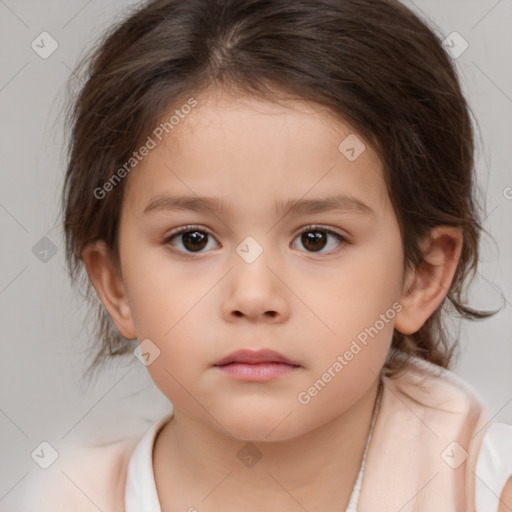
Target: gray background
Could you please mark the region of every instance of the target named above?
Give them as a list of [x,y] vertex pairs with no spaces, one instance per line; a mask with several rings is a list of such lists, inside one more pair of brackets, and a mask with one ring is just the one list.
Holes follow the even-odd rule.
[[[147,371],[135,358],[105,374],[89,387],[80,378],[89,341],[83,326],[85,310],[80,296],[71,289],[64,261],[58,213],[60,190],[66,162],[60,113],[66,80],[85,48],[134,2],[115,0],[66,1],[0,0],[0,44],[2,60],[0,71],[0,149],[1,158],[0,219],[1,247],[0,286],[0,324],[3,332],[2,353],[0,360],[0,510],[14,510],[28,482],[42,471],[29,454],[45,439],[58,450],[73,439],[104,441],[126,435],[139,435],[148,424],[168,410],[168,403],[149,378]],[[506,306],[494,318],[478,323],[463,322],[460,331],[462,349],[454,370],[479,392],[497,421],[512,423],[512,348],[511,337],[512,239],[511,235],[512,199],[506,199],[506,187],[512,187],[510,150],[512,129],[511,0],[417,0],[411,7],[429,18],[443,37],[457,30],[470,46],[456,61],[462,83],[482,133],[477,148],[478,175],[485,200],[485,227],[491,235],[483,238],[480,271],[471,292],[473,306],[488,308]],[[42,31],[48,31],[60,46],[48,59],[42,59],[31,47],[31,43]],[[32,251],[44,236],[55,246],[56,252],[45,264]]]

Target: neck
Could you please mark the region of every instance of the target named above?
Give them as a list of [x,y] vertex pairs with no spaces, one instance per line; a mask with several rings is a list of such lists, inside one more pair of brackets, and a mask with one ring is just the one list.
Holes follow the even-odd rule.
[[378,379],[361,398],[348,410],[328,423],[305,434],[285,441],[261,442],[238,441],[175,408],[172,419],[159,432],[155,443],[153,464],[157,489],[163,512],[170,509],[193,510],[192,504],[202,511],[267,510],[297,511],[299,505],[306,510],[345,510],[360,469],[368,436],[379,384]]

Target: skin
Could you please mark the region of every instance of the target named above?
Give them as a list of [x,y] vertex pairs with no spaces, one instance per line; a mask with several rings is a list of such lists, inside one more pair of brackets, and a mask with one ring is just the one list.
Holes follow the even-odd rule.
[[[458,229],[438,226],[421,244],[428,263],[417,269],[404,270],[400,229],[385,186],[381,161],[370,146],[354,161],[349,161],[337,146],[354,130],[317,106],[291,99],[278,104],[249,98],[235,98],[218,89],[198,97],[199,106],[130,173],[125,191],[120,228],[121,275],[110,265],[106,246],[101,240],[87,247],[83,254],[89,276],[119,330],[129,339],[151,340],[161,353],[147,368],[154,382],[174,406],[174,418],[158,433],[153,456],[156,484],[163,511],[197,509],[202,511],[319,510],[345,510],[359,469],[377,393],[378,376],[388,354],[394,328],[407,334],[417,331],[443,300],[451,284],[463,241]],[[213,366],[215,362],[238,349],[270,348],[299,363],[300,368],[274,381],[240,383]],[[308,390],[349,347],[357,335],[398,302],[403,309],[306,405],[298,402],[298,393]],[[374,210],[372,215],[349,211],[283,215],[275,212],[276,200],[324,198],[338,192],[357,198]],[[169,211],[142,213],[151,199],[160,194],[216,197],[227,203],[223,212]],[[207,234],[207,244],[198,253],[179,235],[171,242],[163,242],[173,230],[190,223]],[[235,251],[247,236],[253,237],[264,251],[250,264]],[[250,441],[263,456],[252,468],[242,465],[236,453]],[[320,230],[327,245],[303,245],[300,233]],[[346,238],[344,242],[321,230],[326,228]],[[312,224],[321,226],[315,229],[303,229]]]
[[498,512],[507,512],[512,510],[512,476],[507,481],[500,497]]

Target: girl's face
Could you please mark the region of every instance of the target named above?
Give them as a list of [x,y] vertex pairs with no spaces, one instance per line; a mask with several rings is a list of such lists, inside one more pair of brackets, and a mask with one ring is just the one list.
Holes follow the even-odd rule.
[[[240,100],[219,92],[197,98],[199,104],[129,173],[120,226],[121,267],[133,330],[143,348],[152,379],[173,404],[176,414],[180,413],[243,440],[285,440],[304,434],[338,417],[353,406],[375,382],[390,347],[395,314],[402,307],[397,302],[402,291],[403,263],[400,230],[385,187],[381,163],[375,152],[354,135],[347,125],[341,124],[303,102],[289,101],[286,107],[250,99]],[[236,350],[274,350],[298,365],[267,380],[242,380],[215,364]],[[187,225],[186,233],[171,235]]]

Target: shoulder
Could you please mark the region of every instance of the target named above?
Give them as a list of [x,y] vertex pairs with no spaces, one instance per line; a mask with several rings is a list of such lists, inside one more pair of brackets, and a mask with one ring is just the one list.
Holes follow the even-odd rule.
[[439,427],[454,425],[461,421],[468,422],[475,428],[486,421],[488,414],[484,400],[477,390],[466,381],[451,370],[443,368],[418,358],[411,358],[404,372],[396,378],[390,378],[384,377],[384,382],[393,392],[398,400],[410,407],[422,416],[428,417],[430,421],[436,423],[440,422]]
[[[512,425],[493,422],[484,400],[474,387],[453,372],[413,357],[404,373],[396,378],[383,378],[388,390],[389,409],[396,415],[406,418],[414,416],[434,435],[422,435],[425,429],[418,428],[417,433],[411,420],[412,428],[408,429],[412,444],[413,438],[421,441],[416,450],[425,465],[432,465],[432,470],[449,471],[444,479],[454,478],[454,488],[458,488],[465,495],[469,509],[478,512],[501,512],[512,506]],[[432,463],[428,455],[432,453]],[[499,510],[498,506],[506,507]]]
[[96,512],[100,510],[111,512],[123,511],[127,469],[129,460],[138,441],[136,437],[100,445],[91,446],[79,445],[69,445],[62,449],[57,460],[51,467],[36,475],[31,484],[30,494],[25,505],[26,512],[48,512],[58,510],[66,510],[66,512]]

